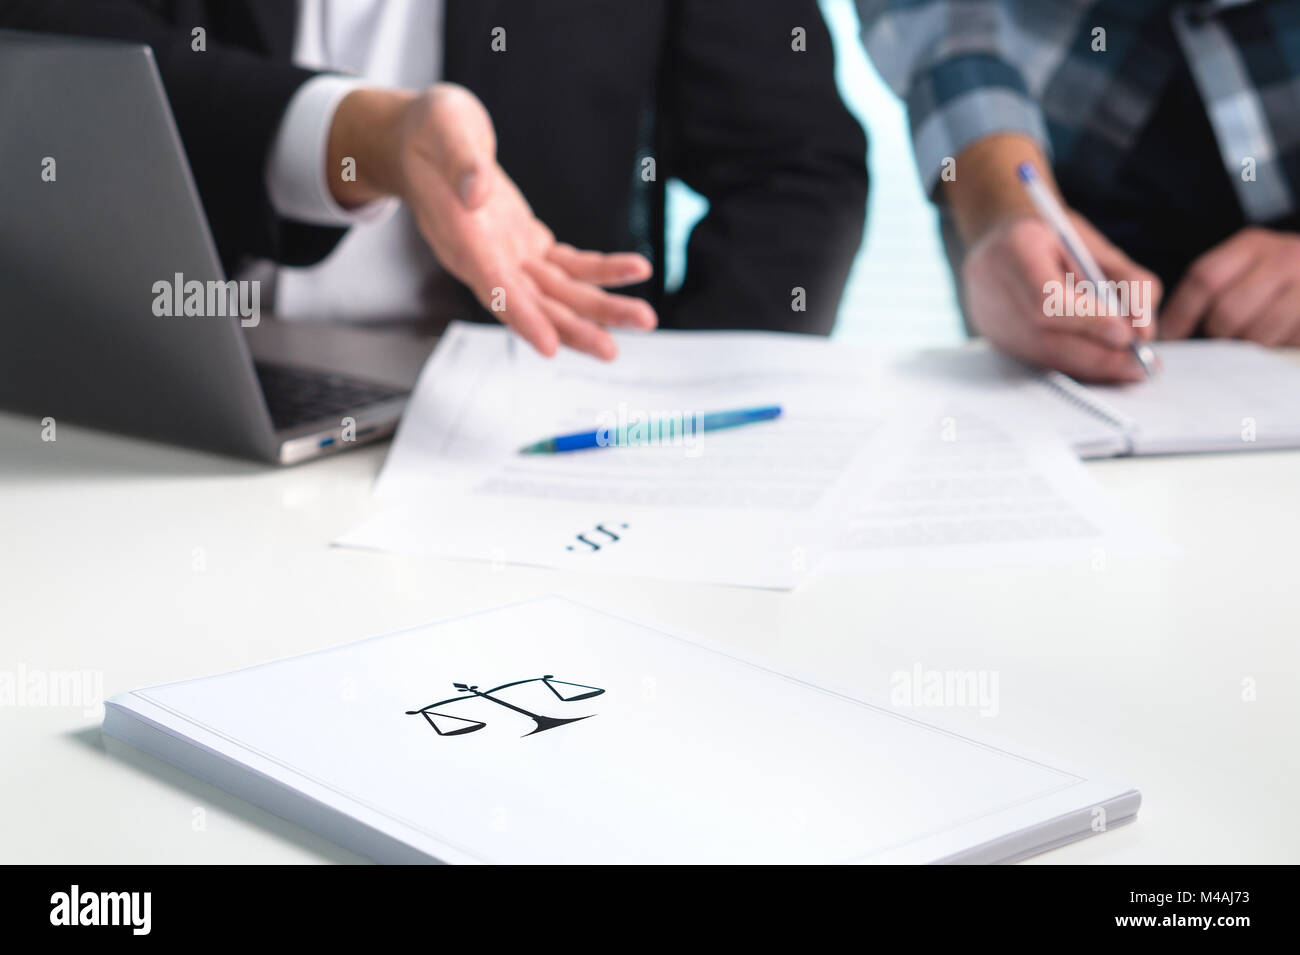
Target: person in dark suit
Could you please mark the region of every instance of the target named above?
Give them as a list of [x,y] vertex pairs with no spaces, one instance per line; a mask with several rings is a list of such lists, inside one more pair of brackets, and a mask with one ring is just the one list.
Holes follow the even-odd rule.
[[[323,162],[331,201],[345,211],[398,195],[437,259],[440,307],[456,317],[477,303],[549,355],[563,343],[608,359],[615,351],[602,325],[653,327],[696,328],[755,328],[829,333],[866,215],[865,136],[835,92],[830,38],[814,0],[756,4],[735,0],[544,0],[443,0],[440,80],[421,91],[368,88],[361,84],[332,104]],[[235,272],[253,258],[306,267],[327,259],[345,234],[347,222],[288,210],[274,183],[288,119],[321,71],[293,65],[307,15],[322,18],[330,1],[278,0],[0,0],[0,26],[135,40],[152,45],[223,263]],[[670,292],[663,286],[665,182],[676,176],[709,201],[709,211],[690,236],[684,285]],[[393,14],[383,0],[355,0],[357,22]],[[646,303],[600,288],[625,284]],[[639,254],[598,254],[579,249],[636,249]],[[329,173],[351,160],[354,179]]]

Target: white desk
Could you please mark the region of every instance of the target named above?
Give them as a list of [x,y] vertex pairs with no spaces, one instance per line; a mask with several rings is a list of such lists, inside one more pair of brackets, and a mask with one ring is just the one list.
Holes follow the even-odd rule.
[[[1181,546],[1183,556],[1148,564],[884,573],[858,579],[814,579],[792,594],[397,557],[328,547],[330,538],[362,518],[386,446],[364,449],[295,469],[279,470],[60,425],[56,444],[42,443],[37,421],[0,414],[0,670],[102,670],[105,693],[213,673],[553,591],[673,631],[702,634],[886,699],[892,672],[913,667],[998,670],[1001,713],[993,719],[949,709],[941,717],[1140,786],[1145,798],[1137,824],[1037,857],[1042,862],[1300,862],[1300,586],[1300,452],[1100,462],[1089,467],[1117,500]],[[96,715],[75,708],[0,705],[0,862],[309,862],[357,857],[146,756],[104,752]],[[1242,679],[1254,678],[1258,700],[1243,702]]]

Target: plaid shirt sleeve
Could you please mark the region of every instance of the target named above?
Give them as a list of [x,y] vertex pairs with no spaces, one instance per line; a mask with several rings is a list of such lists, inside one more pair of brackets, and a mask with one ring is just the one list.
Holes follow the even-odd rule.
[[864,45],[876,68],[907,106],[917,167],[927,193],[933,195],[946,161],[975,141],[996,133],[1020,133],[1033,139],[1050,155],[1050,146],[1043,113],[1020,66],[1020,55],[1035,43],[1021,31],[1020,22],[1004,0],[857,0]]

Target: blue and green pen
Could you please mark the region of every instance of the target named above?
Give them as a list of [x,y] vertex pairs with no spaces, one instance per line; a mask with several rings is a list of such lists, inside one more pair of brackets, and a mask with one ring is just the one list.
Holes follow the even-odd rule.
[[[690,434],[733,428],[777,418],[783,413],[780,406],[765,406],[753,408],[707,413],[695,419],[676,417],[653,420],[641,426],[658,438],[651,445],[683,436],[683,430]],[[519,450],[521,454],[552,454],[603,447],[625,447],[643,442],[629,440],[629,427],[614,429],[602,429],[559,436],[536,442]]]

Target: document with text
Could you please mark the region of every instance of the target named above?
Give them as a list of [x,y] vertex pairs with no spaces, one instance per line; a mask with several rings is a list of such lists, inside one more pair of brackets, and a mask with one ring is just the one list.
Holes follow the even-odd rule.
[[[774,588],[791,588],[827,549],[832,520],[860,480],[870,437],[893,412],[900,395],[875,386],[868,353],[805,336],[758,333],[656,333],[651,336],[621,336],[619,359],[608,366],[571,352],[547,360],[515,342],[504,328],[453,324],[424,370],[375,490],[376,515],[337,543],[392,551]],[[614,429],[667,420],[683,423],[676,436],[657,442],[550,455],[520,455],[519,448],[542,438],[605,426]],[[731,430],[688,434],[694,415],[772,403],[783,407],[779,419]]]
[[[877,568],[1094,559],[1097,551],[1160,550],[1129,517],[1110,505],[1058,432],[1008,404],[1003,390],[985,397],[955,384],[909,378],[890,370],[895,356],[802,336],[767,333],[673,333],[620,337],[621,357],[607,365],[571,352],[543,360],[501,328],[455,324],[426,365],[376,486],[373,516],[335,543],[392,552],[780,589],[792,588],[809,573],[853,573]],[[614,434],[664,420],[676,423],[666,439],[566,453],[523,455],[521,447],[553,436],[604,427]],[[691,434],[689,423],[702,413],[780,404],[780,418],[730,430]]]

